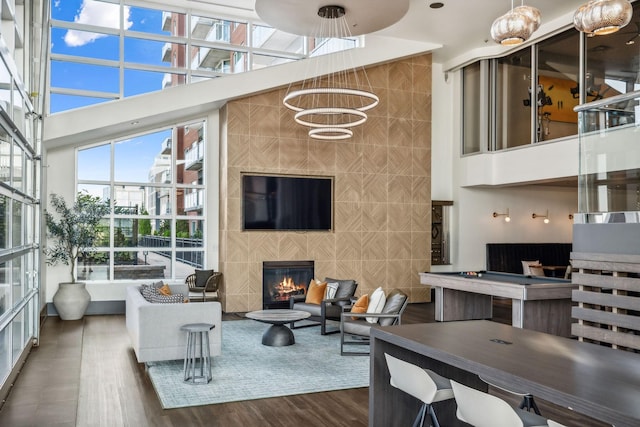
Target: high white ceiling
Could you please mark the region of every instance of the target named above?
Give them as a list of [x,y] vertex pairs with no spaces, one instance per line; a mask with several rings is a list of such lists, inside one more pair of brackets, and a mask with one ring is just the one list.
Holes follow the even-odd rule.
[[[430,8],[431,0],[410,0],[409,10],[405,16],[395,24],[377,32],[382,35],[404,39],[435,43],[444,46],[433,52],[435,62],[446,62],[472,50],[496,45],[490,37],[490,26],[496,18],[510,10],[512,2],[508,0],[443,0],[444,7],[437,9]],[[560,26],[570,24],[573,12],[588,0],[528,0],[523,3],[538,8],[542,15],[542,27],[533,35],[541,34],[550,27],[554,30]],[[257,15],[254,10],[255,0],[179,0],[172,3],[195,9],[215,10],[241,17],[250,17],[255,19]],[[327,0],[320,4],[344,6],[348,11],[350,0]],[[520,5],[521,1],[515,0],[514,5]],[[284,5],[289,0],[283,0]]]

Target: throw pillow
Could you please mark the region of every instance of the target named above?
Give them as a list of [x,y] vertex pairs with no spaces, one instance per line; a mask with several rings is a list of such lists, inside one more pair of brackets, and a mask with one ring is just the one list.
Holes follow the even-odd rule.
[[153,285],[143,284],[142,284],[140,288],[141,293],[144,299],[148,301],[149,302],[151,302],[151,298],[154,293],[156,293],[157,289]]
[[[386,301],[386,297],[384,292],[381,287],[378,287],[371,295],[368,308],[366,312],[369,313],[381,313]],[[379,318],[374,317],[367,317],[366,320],[370,323],[377,323]]]
[[541,266],[540,261],[538,260],[534,260],[530,261],[522,260],[523,274],[526,275],[531,275],[530,266]]
[[319,305],[323,299],[326,291],[327,283],[325,282],[320,282],[316,280],[312,279],[308,287],[306,296],[305,303],[311,304],[315,304]]
[[163,295],[159,293],[152,295],[150,302],[155,303],[161,303],[165,304],[172,303],[184,303],[185,299],[184,294]]
[[[399,290],[395,289],[388,294],[386,300],[384,307],[382,311],[383,314],[398,314],[407,299],[407,295]],[[380,318],[378,323],[382,326],[389,326],[393,324],[395,320],[394,318]]]
[[325,295],[325,299],[331,299],[335,298],[339,285],[336,281],[331,283],[327,283],[326,291]]
[[214,272],[214,270],[200,270],[196,269],[195,272],[196,278],[195,282],[195,286],[200,287],[205,287],[209,278]]
[[159,293],[166,296],[172,295],[172,293],[171,289],[168,284],[164,284],[161,288],[158,289]]
[[[353,313],[366,313],[369,303],[369,299],[368,294],[364,294],[358,298],[355,303],[352,307],[350,311]],[[361,318],[356,317],[352,317],[353,320],[357,320]]]

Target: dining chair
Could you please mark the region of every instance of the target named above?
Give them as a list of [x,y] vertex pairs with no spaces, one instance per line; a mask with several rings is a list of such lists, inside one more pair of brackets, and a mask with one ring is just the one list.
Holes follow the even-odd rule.
[[534,413],[511,407],[507,402],[497,397],[476,389],[461,384],[451,379],[451,384],[457,405],[456,417],[460,420],[475,427],[548,427],[547,419]]
[[415,365],[385,353],[385,357],[390,375],[390,385],[420,400],[422,404],[413,424],[413,427],[424,426],[425,419],[428,413],[433,427],[440,427],[437,417],[432,405],[434,403],[454,398],[450,380],[430,370],[421,368]]

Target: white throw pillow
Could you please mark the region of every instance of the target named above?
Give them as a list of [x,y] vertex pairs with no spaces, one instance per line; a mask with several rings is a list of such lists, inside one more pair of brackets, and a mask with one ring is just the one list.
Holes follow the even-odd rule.
[[336,293],[338,289],[339,285],[337,282],[329,282],[331,283],[327,283],[327,285],[325,293],[325,299],[331,299],[335,298]]
[[[367,313],[381,313],[383,309],[386,302],[386,297],[384,292],[380,286],[370,295],[369,304],[367,309]],[[378,323],[378,318],[374,317],[366,317],[366,321],[370,323]]]
[[541,266],[539,260],[532,260],[530,261],[522,260],[523,274],[526,275],[532,275],[531,271],[530,270],[530,266]]

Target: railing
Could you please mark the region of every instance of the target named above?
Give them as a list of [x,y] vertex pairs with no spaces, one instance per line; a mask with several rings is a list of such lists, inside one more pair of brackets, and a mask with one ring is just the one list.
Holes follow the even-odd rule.
[[[171,257],[171,240],[169,237],[159,236],[154,236],[147,235],[139,237],[139,247],[157,248],[159,249],[153,251],[154,253],[170,259]],[[176,261],[180,262],[199,268],[203,268],[203,251],[180,251],[176,250]],[[176,238],[176,248],[197,248],[201,249],[203,245],[202,239],[190,238]]]
[[189,149],[185,150],[185,168],[189,168],[193,164],[203,159],[204,153],[204,145],[202,141],[200,141],[197,143],[192,145]]
[[189,210],[202,209],[204,202],[204,190],[196,190],[198,191],[188,193],[185,195],[185,199],[184,204],[185,210]]
[[630,212],[640,212],[640,195],[637,176],[640,172],[640,90],[584,104],[574,108],[579,114],[579,148],[578,215],[574,216],[575,222],[629,222],[627,218],[633,219],[638,215],[626,215]]

